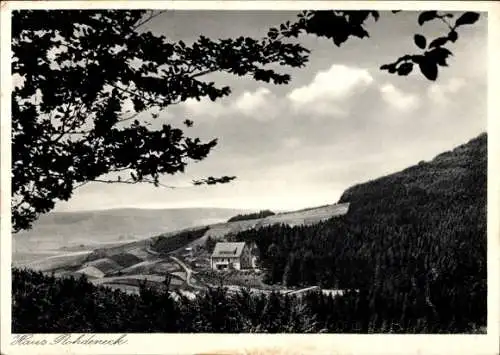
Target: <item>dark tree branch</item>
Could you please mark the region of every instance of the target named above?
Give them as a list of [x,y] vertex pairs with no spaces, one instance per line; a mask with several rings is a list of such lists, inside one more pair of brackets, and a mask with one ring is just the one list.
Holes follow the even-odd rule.
[[166,10],[159,11],[155,13],[155,11],[151,9],[150,14],[147,18],[143,20],[138,22],[136,25],[131,28],[131,31],[135,31],[140,27],[149,22],[153,19],[163,14],[164,13],[166,13]]

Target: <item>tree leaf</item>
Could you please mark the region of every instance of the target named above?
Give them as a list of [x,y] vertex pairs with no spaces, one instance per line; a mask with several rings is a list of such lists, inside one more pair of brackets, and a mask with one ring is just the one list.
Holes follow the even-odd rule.
[[132,101],[134,105],[134,108],[135,112],[139,112],[143,111],[146,107],[146,105],[141,99],[133,98]]
[[394,63],[390,63],[392,64],[385,64],[380,67],[381,70],[386,70],[390,73],[392,73],[392,74],[396,72],[396,64]]
[[475,12],[466,12],[461,16],[459,17],[455,23],[455,27],[457,27],[463,25],[473,24],[478,20],[480,16],[479,13]]
[[402,64],[397,68],[398,75],[403,76],[405,76],[412,72],[413,68],[413,63],[411,62],[407,62]]
[[452,55],[452,54],[447,48],[443,47],[438,47],[427,53],[428,58],[429,58],[441,66],[447,66],[446,60],[448,56]]
[[425,59],[425,56],[423,55],[413,55],[409,58],[413,61],[413,63],[417,64],[421,62],[421,61]]
[[422,49],[425,49],[426,45],[426,39],[423,35],[417,34],[414,37],[414,41],[417,46]]
[[436,62],[434,62],[431,58],[427,57],[426,60],[422,60],[419,64],[420,69],[423,75],[428,79],[432,81],[436,81],[438,74],[438,70]]
[[448,39],[453,42],[457,42],[456,41],[458,38],[458,34],[457,32],[453,30],[454,31],[450,31],[450,33],[448,35]]
[[434,40],[429,44],[429,48],[439,47],[445,44],[449,39],[448,37],[439,37]]
[[435,19],[433,18],[437,18],[437,11],[424,11],[419,15],[418,20],[419,25],[421,25],[422,26],[425,22]]

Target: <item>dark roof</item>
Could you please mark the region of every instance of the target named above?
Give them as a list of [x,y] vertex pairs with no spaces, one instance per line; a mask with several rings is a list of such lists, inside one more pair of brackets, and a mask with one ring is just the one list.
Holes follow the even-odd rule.
[[220,242],[215,245],[215,246],[214,250],[212,254],[212,257],[240,257],[244,248],[245,244],[244,242]]

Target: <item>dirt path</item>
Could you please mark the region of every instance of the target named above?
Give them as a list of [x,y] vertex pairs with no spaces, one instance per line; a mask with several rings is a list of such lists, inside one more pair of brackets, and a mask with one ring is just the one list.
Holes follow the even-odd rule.
[[190,268],[182,261],[176,257],[174,256],[170,256],[170,258],[180,266],[186,273],[186,284],[191,287],[201,290],[201,289],[205,289],[203,287],[193,284],[191,278],[194,271]]
[[148,244],[147,246],[145,246],[144,250],[149,254],[153,256],[158,257],[160,256],[160,253],[157,252],[152,250]]

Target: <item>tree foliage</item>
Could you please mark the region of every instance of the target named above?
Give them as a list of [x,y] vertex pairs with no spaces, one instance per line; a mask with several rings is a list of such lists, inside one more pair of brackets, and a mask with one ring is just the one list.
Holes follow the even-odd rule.
[[[69,200],[75,188],[92,181],[133,184],[146,181],[160,187],[160,176],[182,173],[190,162],[205,159],[218,142],[215,138],[206,142],[190,136],[182,129],[166,123],[159,129],[152,129],[147,120],[138,120],[140,114],[150,114],[152,119],[158,118],[161,110],[189,99],[208,98],[215,101],[230,94],[230,88],[204,79],[208,73],[221,72],[279,85],[290,83],[290,75],[278,72],[275,67],[302,67],[306,65],[309,51],[294,39],[305,33],[330,38],[338,47],[351,37],[365,38],[369,36],[364,26],[370,16],[376,20],[381,15],[376,11],[306,11],[299,14],[296,22],[283,24],[270,30],[265,38],[240,37],[215,40],[202,36],[189,45],[141,29],[149,20],[158,15],[155,11],[91,10],[13,11],[12,22],[12,73],[21,83],[14,88],[12,95],[12,199],[13,231],[28,229],[40,214],[50,211],[58,200]],[[381,67],[392,73],[408,75],[416,62],[427,79],[436,80],[438,66],[446,66],[446,58],[452,53],[443,45],[458,40],[457,27],[477,22],[479,14],[468,12],[459,17],[453,25],[448,22],[454,15],[425,12],[419,16],[419,24],[436,19],[449,23],[450,30],[447,36],[434,39],[423,54],[403,56],[394,63]],[[234,176],[204,178],[193,181],[194,185],[232,182]],[[185,121],[186,130],[194,124],[188,117]],[[418,37],[418,44],[422,49],[427,42]]]
[[159,253],[163,254],[167,254],[173,251],[177,250],[190,243],[202,237],[209,229],[209,227],[202,227],[204,228],[186,230],[174,235],[168,235],[156,237],[154,241],[151,246],[151,249]]
[[[419,66],[421,73],[429,80],[433,81],[437,79],[439,66],[448,66],[447,59],[453,53],[444,45],[456,42],[458,38],[458,28],[465,25],[471,25],[477,22],[480,16],[477,12],[466,12],[457,16],[457,14],[434,11],[424,11],[419,13],[417,20],[419,26],[423,26],[426,22],[435,21],[442,21],[447,27],[449,32],[428,42],[424,36],[418,33],[414,35],[413,39],[416,46],[423,52],[416,54],[405,54],[392,63],[382,65],[381,69],[393,74],[405,76],[411,73],[415,64]],[[380,11],[304,11],[299,14],[296,22],[282,24],[278,29],[273,27],[267,35],[272,38],[289,37],[298,37],[304,33],[326,38],[332,41],[336,46],[340,46],[353,36],[362,39],[370,36],[366,28],[366,24],[370,18],[376,21],[380,18]],[[396,14],[401,11],[391,11]]]
[[[68,200],[76,186],[92,181],[130,183],[149,182],[159,186],[159,175],[182,173],[189,161],[203,160],[216,144],[216,139],[207,142],[185,135],[184,130],[165,124],[158,130],[150,129],[147,124],[136,119],[139,114],[148,110],[161,110],[171,105],[193,99],[209,98],[213,101],[230,94],[230,88],[206,81],[201,77],[214,72],[224,72],[238,76],[249,76],[255,80],[283,84],[289,83],[290,76],[267,68],[272,64],[291,67],[302,67],[306,61],[306,49],[297,44],[290,44],[267,38],[260,40],[247,37],[213,40],[202,36],[190,46],[181,41],[173,42],[163,36],[136,30],[144,21],[145,11],[15,11],[12,18],[12,73],[23,79],[23,85],[15,88],[12,95],[12,162],[13,230],[27,229],[40,213],[48,212],[53,208],[56,200]],[[231,181],[234,177],[198,179],[195,184],[212,184]],[[121,173],[125,176],[101,178],[108,173]],[[133,112],[124,112],[127,103],[133,105]]]
[[394,301],[381,295],[371,296],[364,291],[348,291],[341,295],[334,295],[315,291],[306,293],[301,298],[276,292],[254,294],[244,289],[235,293],[229,293],[227,289],[222,287],[208,289],[192,300],[178,293],[142,286],[139,295],[131,294],[101,286],[95,286],[83,276],[79,278],[58,278],[33,271],[13,269],[12,329],[14,333],[150,333],[156,332],[167,333],[343,333],[465,333],[478,332],[485,323],[477,323],[477,315],[467,312],[466,316],[457,314],[458,321],[435,321],[428,309],[405,298],[404,311],[394,307]]
[[418,65],[421,72],[428,80],[435,81],[438,76],[439,67],[447,67],[447,58],[453,54],[445,45],[456,42],[458,38],[458,34],[457,29],[461,26],[474,24],[479,18],[479,14],[474,12],[466,12],[461,15],[453,22],[455,15],[451,13],[440,13],[437,11],[424,11],[418,15],[418,23],[421,27],[427,22],[434,20],[441,20],[448,28],[448,33],[429,41],[422,34],[415,34],[414,39],[415,44],[423,53],[410,55],[408,54],[398,58],[394,63],[382,65],[381,69],[393,73],[404,76],[412,72],[414,65]]
[[253,213],[243,214],[239,214],[232,217],[227,220],[227,222],[232,222],[237,221],[248,220],[264,218],[270,216],[275,215],[274,211],[268,210],[261,210],[261,211]]

